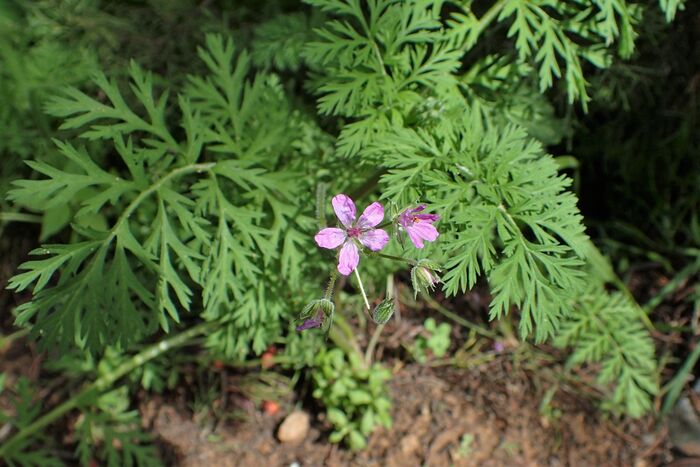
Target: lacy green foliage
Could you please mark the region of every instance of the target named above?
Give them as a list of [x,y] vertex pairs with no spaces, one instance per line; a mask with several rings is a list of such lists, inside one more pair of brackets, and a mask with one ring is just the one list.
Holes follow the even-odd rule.
[[65,85],[79,85],[88,81],[91,74],[98,69],[96,53],[81,41],[86,37],[83,29],[72,29],[78,16],[98,22],[102,19],[94,2],[64,2],[53,0],[43,0],[35,2],[0,2],[0,115],[0,154],[4,157],[0,174],[0,193],[4,195],[9,187],[9,181],[23,172],[22,160],[40,154],[46,159],[56,155],[49,138],[54,132],[51,120],[41,112],[41,102]]
[[308,0],[310,4],[327,13],[330,17],[322,28],[317,29],[317,39],[307,45],[306,58],[311,68],[317,72],[317,78],[312,80],[312,86],[319,95],[318,110],[321,114],[354,118],[342,128],[338,140],[338,151],[341,156],[353,156],[375,138],[394,127],[402,124],[407,115],[423,101],[421,94],[429,91],[444,94],[454,91],[456,82],[452,72],[458,69],[461,53],[453,49],[448,42],[440,18],[440,9],[442,2],[421,0],[402,2],[391,0],[368,1],[365,6],[360,0]]
[[[582,300],[586,238],[570,182],[540,143],[558,143],[571,129],[554,111],[560,77],[569,101],[588,102],[587,74],[611,65],[614,45],[623,58],[631,53],[642,6],[619,0],[562,2],[510,0],[494,1],[484,13],[472,11],[473,2],[445,2],[437,0],[308,0],[312,11],[291,11],[252,26],[251,54],[214,34],[198,52],[201,62],[186,65],[203,72],[189,76],[182,87],[153,85],[165,82],[131,63],[128,88],[98,72],[92,92],[69,88],[49,102],[48,113],[63,120],[62,128],[83,139],[54,140],[59,161],[36,160],[29,163],[39,179],[17,181],[9,197],[15,204],[44,212],[55,233],[70,223],[70,242],[40,247],[9,284],[15,291],[32,290],[33,299],[17,308],[17,324],[30,326],[44,347],[65,353],[70,346],[99,355],[111,349],[117,354],[162,330],[169,332],[194,315],[212,323],[230,317],[206,338],[212,353],[239,360],[284,338],[295,370],[313,361],[316,343],[305,336],[284,336],[296,311],[318,293],[319,254],[312,244],[314,193],[347,191],[386,197],[401,207],[425,201],[442,216],[440,240],[419,253],[438,261],[445,272],[443,289],[452,296],[469,290],[483,274],[492,288],[491,318],[496,320],[517,307],[520,311],[520,334],[541,341],[565,331],[588,310],[602,310],[603,295]],[[321,365],[346,376],[359,392],[338,393],[328,376],[319,393],[337,430],[332,439],[360,447],[376,422],[389,423],[382,369],[365,369],[341,355]],[[638,393],[654,393],[644,380],[624,374],[639,374],[635,361],[624,358],[600,375],[605,382],[615,372],[627,382],[617,387],[613,402],[638,415],[645,406]],[[102,411],[86,415],[85,431],[94,448],[108,439],[91,427],[110,426],[116,418]],[[142,386],[158,390],[171,381],[165,367],[154,363],[141,372]],[[369,290],[386,277],[388,266],[380,260],[362,270]],[[306,110],[308,97],[299,91],[299,81],[317,96],[317,111],[327,134]],[[288,80],[268,72],[255,73],[254,67],[292,71]],[[588,335],[580,332],[565,339],[574,346]],[[683,2],[661,2],[668,15]],[[623,390],[636,386],[629,400]],[[634,340],[619,341],[634,350]]]
[[536,68],[540,92],[554,86],[555,79],[564,78],[566,90],[570,103],[579,100],[585,108],[589,99],[583,70],[585,61],[598,68],[607,67],[611,60],[609,46],[617,41],[619,56],[629,58],[634,50],[635,33],[633,28],[641,20],[641,8],[624,0],[607,0],[562,2],[545,0],[534,1],[522,0],[502,0],[494,3],[487,12],[479,16],[472,10],[471,1],[464,2],[463,11],[452,15],[451,30],[455,41],[466,50],[472,49],[481,39],[485,32],[492,32],[489,28],[494,21],[509,24],[507,37],[513,41],[515,62],[518,66],[529,65]]
[[76,454],[82,465],[88,465],[92,462],[99,461],[101,465],[106,465],[110,467],[127,466],[135,466],[154,467],[162,465],[155,448],[152,444],[152,437],[141,429],[141,416],[137,410],[129,410],[130,402],[127,387],[122,387],[103,394],[92,403],[90,408],[83,412],[76,423],[75,430],[75,435],[77,442]]
[[511,126],[497,130],[483,127],[479,114],[475,113],[455,123],[455,131],[441,133],[407,129],[394,132],[373,146],[373,152],[388,170],[382,178],[385,196],[396,199],[401,204],[422,195],[442,215],[441,228],[443,236],[437,247],[445,259],[444,288],[450,296],[471,289],[481,274],[487,274],[492,290],[491,318],[500,318],[516,305],[520,310],[520,333],[524,338],[534,330],[536,339],[542,341],[555,334],[560,317],[568,312],[570,300],[581,286],[583,258],[586,238],[575,195],[566,190],[572,180],[557,173],[557,165],[551,157],[544,154],[541,145],[528,137],[523,129]]
[[[298,248],[306,241],[297,228],[307,220],[299,211],[284,208],[299,185],[292,183],[294,169],[279,170],[294,139],[280,129],[290,116],[290,110],[274,75],[257,75],[249,80],[248,56],[243,52],[234,60],[233,44],[211,35],[200,55],[212,73],[208,78],[192,77],[188,88],[177,98],[183,136],[179,141],[167,124],[168,92],[155,94],[150,74],[131,64],[131,92],[140,105],[132,108],[114,82],[99,74],[94,81],[107,98],[105,103],[72,88],[49,104],[51,114],[66,118],[62,128],[82,130],[81,137],[113,145],[123,168],[107,172],[97,165],[85,150],[70,143],[55,141],[62,155],[72,163],[64,170],[37,161],[30,164],[46,179],[18,181],[9,198],[18,203],[35,203],[49,208],[64,203],[89,188],[94,194],[83,202],[72,228],[82,240],[68,245],[50,245],[32,252],[45,257],[24,264],[9,286],[19,291],[33,286],[34,300],[18,308],[18,324],[37,320],[34,332],[43,337],[44,345],[63,349],[72,343],[96,353],[109,344],[128,346],[161,327],[167,331],[192,305],[194,297],[203,304],[202,317],[213,320],[232,312],[234,319],[222,342],[234,342],[226,353],[244,352],[249,341],[260,352],[271,334],[277,334],[282,306],[268,290],[283,271],[291,284],[298,284],[303,256]],[[101,230],[80,221],[85,216],[103,216],[108,227]],[[57,283],[49,282],[55,272],[61,272]]]
[[545,95],[539,93],[537,83],[531,78],[534,73],[533,68],[530,64],[513,62],[509,56],[493,54],[477,60],[460,79],[461,87],[467,101],[471,103],[475,110],[481,111],[489,126],[499,128],[513,123],[525,128],[531,136],[547,145],[560,143],[563,137],[571,132],[570,124],[556,114],[553,105]]
[[[10,390],[5,387],[7,374],[0,374],[0,393],[5,393],[13,410],[9,412],[0,409],[0,422],[4,426],[8,425],[15,429],[20,430],[30,425],[42,412],[42,408],[36,388],[24,377],[18,379],[11,394],[7,394]],[[54,445],[52,438],[43,432],[39,431],[30,436],[26,437],[19,443],[15,444],[11,450],[5,453],[3,460],[10,465],[33,466],[60,466],[64,464],[51,452]]]
[[303,52],[306,45],[313,37],[312,24],[316,23],[316,20],[301,12],[289,14],[281,14],[257,26],[255,30],[255,37],[251,47],[253,63],[259,67],[272,67],[283,70],[297,71],[304,63]]
[[685,0],[659,0],[660,7],[665,14],[666,21],[671,22],[675,17],[677,13],[685,8]]
[[601,384],[615,386],[613,394],[606,404],[609,409],[625,412],[635,417],[643,415],[652,409],[652,397],[658,393],[658,380],[654,344],[647,331],[639,319],[639,313],[644,313],[638,305],[620,293],[609,294],[601,287],[591,287],[578,300],[571,314],[563,320],[554,341],[557,346],[563,347],[570,346],[574,351],[569,360],[570,365],[597,363],[602,366],[598,378]]
[[317,355],[312,375],[314,386],[313,396],[321,401],[326,409],[329,421],[333,424],[334,430],[329,437],[329,442],[338,443],[344,440],[352,450],[362,449],[366,447],[366,436],[370,435],[379,424],[389,428],[391,424],[390,408],[391,404],[387,394],[386,383],[392,374],[377,363],[368,368],[364,365],[359,356],[353,353],[346,355],[338,348],[328,350],[324,350]]

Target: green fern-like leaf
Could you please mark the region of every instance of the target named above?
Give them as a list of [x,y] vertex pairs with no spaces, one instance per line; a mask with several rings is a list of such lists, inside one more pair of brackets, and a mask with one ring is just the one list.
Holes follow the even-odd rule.
[[614,385],[614,391],[607,404],[611,409],[625,412],[635,417],[640,416],[652,409],[652,397],[658,393],[658,383],[656,373],[655,351],[653,342],[639,318],[639,313],[644,313],[638,306],[621,293],[608,293],[601,287],[592,287],[582,295],[572,313],[563,320],[554,343],[561,347],[573,347],[573,352],[569,359],[569,365],[578,365],[586,363],[600,363],[599,383],[606,385]]
[[405,2],[382,0],[368,2],[366,6],[357,0],[339,1],[314,1],[307,2],[334,17],[316,30],[317,38],[307,45],[305,55],[307,61],[317,74],[311,84],[320,96],[318,100],[318,109],[321,114],[349,117],[355,120],[341,130],[338,147],[341,156],[352,156],[382,135],[393,125],[399,124],[421,100],[421,92],[444,93],[457,85],[452,74],[459,66],[461,52],[454,49],[443,34],[440,19],[441,2],[420,0]]
[[536,340],[542,341],[553,335],[562,316],[568,314],[571,294],[582,287],[583,259],[586,249],[586,238],[574,195],[567,190],[571,180],[557,173],[557,165],[551,157],[544,154],[540,145],[528,137],[524,129],[510,126],[500,131],[484,127],[479,113],[472,113],[456,125],[455,131],[437,135],[426,131],[400,130],[375,144],[371,152],[388,169],[382,180],[386,194],[400,205],[410,204],[419,197],[429,202],[442,215],[441,226],[444,237],[439,243],[445,261],[444,288],[451,295],[470,289],[481,274],[486,274],[492,287],[491,318],[495,319],[507,314],[513,305],[520,309],[520,332],[523,337],[534,332]]

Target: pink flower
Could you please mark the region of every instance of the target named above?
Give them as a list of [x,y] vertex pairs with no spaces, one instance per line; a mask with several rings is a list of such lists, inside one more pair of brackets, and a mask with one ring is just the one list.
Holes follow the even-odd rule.
[[339,194],[332,199],[332,204],[336,215],[344,228],[324,228],[315,235],[315,242],[322,248],[333,249],[342,245],[339,256],[339,260],[337,268],[342,275],[350,275],[359,262],[359,245],[365,246],[373,251],[379,251],[389,242],[389,235],[383,230],[374,228],[384,219],[384,209],[380,203],[374,202],[365,209],[360,217],[356,222],[356,208],[354,202],[347,195]]
[[415,247],[420,249],[424,247],[423,240],[431,241],[435,241],[439,234],[436,228],[432,225],[435,221],[439,220],[440,216],[436,214],[421,214],[420,212],[424,210],[426,206],[422,204],[414,208],[406,210],[400,214],[398,218],[399,224],[407,233],[411,241]]

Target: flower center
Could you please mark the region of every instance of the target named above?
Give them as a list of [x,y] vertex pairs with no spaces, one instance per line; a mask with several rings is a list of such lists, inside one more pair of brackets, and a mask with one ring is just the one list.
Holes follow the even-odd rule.
[[347,235],[352,238],[356,238],[360,236],[361,230],[359,227],[352,227],[347,230]]

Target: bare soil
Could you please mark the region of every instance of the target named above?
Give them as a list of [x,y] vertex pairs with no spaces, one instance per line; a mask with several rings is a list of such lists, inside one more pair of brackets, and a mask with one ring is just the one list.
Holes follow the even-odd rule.
[[391,429],[377,429],[370,438],[368,449],[357,454],[327,442],[329,427],[321,415],[312,415],[312,427],[304,441],[297,444],[282,444],[276,438],[274,433],[289,409],[270,415],[254,407],[247,410],[245,422],[233,424],[222,424],[213,430],[204,428],[178,407],[159,401],[150,400],[150,425],[176,463],[185,466],[288,466],[297,463],[302,466],[505,466],[632,466],[639,467],[666,464],[671,458],[666,429],[655,429],[651,419],[637,421],[608,419],[588,402],[562,388],[555,393],[549,404],[543,405],[543,397],[552,386],[530,371],[513,367],[511,356],[506,353],[482,366],[470,369],[438,368],[415,364],[397,366],[390,386],[394,423]]

